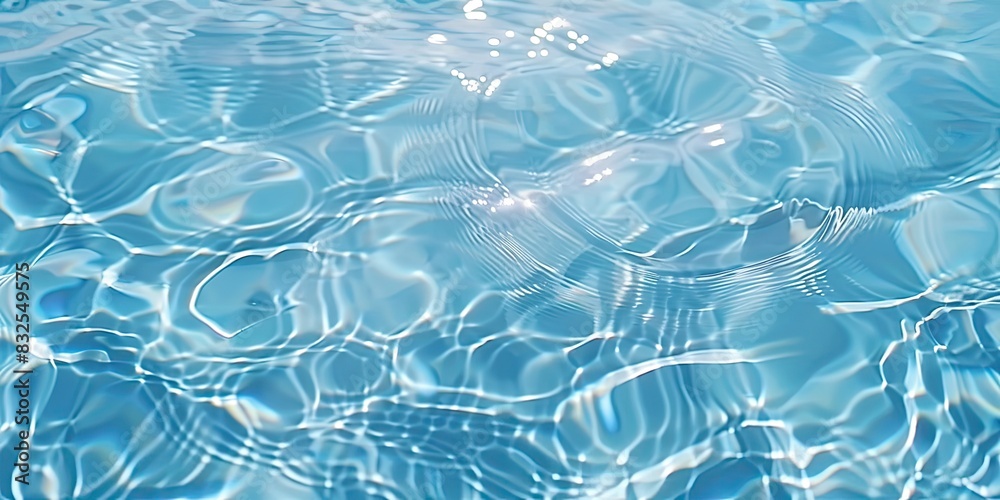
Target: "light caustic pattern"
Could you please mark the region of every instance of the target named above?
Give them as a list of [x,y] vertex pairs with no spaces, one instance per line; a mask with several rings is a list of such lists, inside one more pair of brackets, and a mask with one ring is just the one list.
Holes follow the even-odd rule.
[[[12,304],[14,263],[31,262],[34,300],[33,485],[0,485],[4,498],[735,498],[1000,498],[1000,241],[998,5],[994,2],[790,1],[279,1],[261,3],[116,1],[4,2],[0,22],[0,295]],[[12,317],[3,309],[3,416],[11,415]]]

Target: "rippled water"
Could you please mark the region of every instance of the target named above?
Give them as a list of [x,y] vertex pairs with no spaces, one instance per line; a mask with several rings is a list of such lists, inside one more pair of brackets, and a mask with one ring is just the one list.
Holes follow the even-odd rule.
[[[3,498],[967,498],[1000,498],[1000,152],[1000,6],[988,0],[498,1],[396,0],[225,2],[4,0],[0,17],[0,256],[3,304],[13,304],[15,264],[29,261],[32,271],[32,474],[30,487],[4,480]],[[3,464],[14,462],[14,308],[3,309]]]

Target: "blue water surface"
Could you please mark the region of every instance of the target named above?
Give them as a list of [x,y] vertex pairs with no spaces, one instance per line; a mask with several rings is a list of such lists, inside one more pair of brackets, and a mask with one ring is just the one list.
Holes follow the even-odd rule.
[[[223,498],[227,499],[416,498],[796,499],[801,498],[1000,498],[1000,4],[987,0],[558,0],[277,0],[264,2],[199,0],[6,0],[0,3],[0,364],[3,498]],[[15,482],[16,369],[31,369],[31,485]],[[16,362],[17,264],[30,263],[31,362]]]

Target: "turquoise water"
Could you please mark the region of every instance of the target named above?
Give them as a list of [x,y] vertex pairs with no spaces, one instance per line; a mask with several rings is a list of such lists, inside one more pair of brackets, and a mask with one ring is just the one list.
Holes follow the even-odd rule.
[[[990,1],[667,1],[312,1],[3,1],[0,5],[0,288],[3,498],[216,498],[239,499],[400,498],[1000,498],[1000,151],[1000,6]],[[15,482],[15,370],[31,368],[31,485]],[[16,362],[17,265],[30,263],[31,361]]]

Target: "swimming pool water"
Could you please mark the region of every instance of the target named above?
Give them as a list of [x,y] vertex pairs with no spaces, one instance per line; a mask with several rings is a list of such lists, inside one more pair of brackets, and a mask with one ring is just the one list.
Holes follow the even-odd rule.
[[[10,0],[0,3],[0,238],[4,467],[3,498],[696,498],[1000,498],[1000,151],[1000,5],[986,0],[715,0],[418,1]],[[18,379],[14,369],[31,369],[30,485],[16,482]],[[30,263],[31,361],[18,363],[16,331],[19,263]]]

